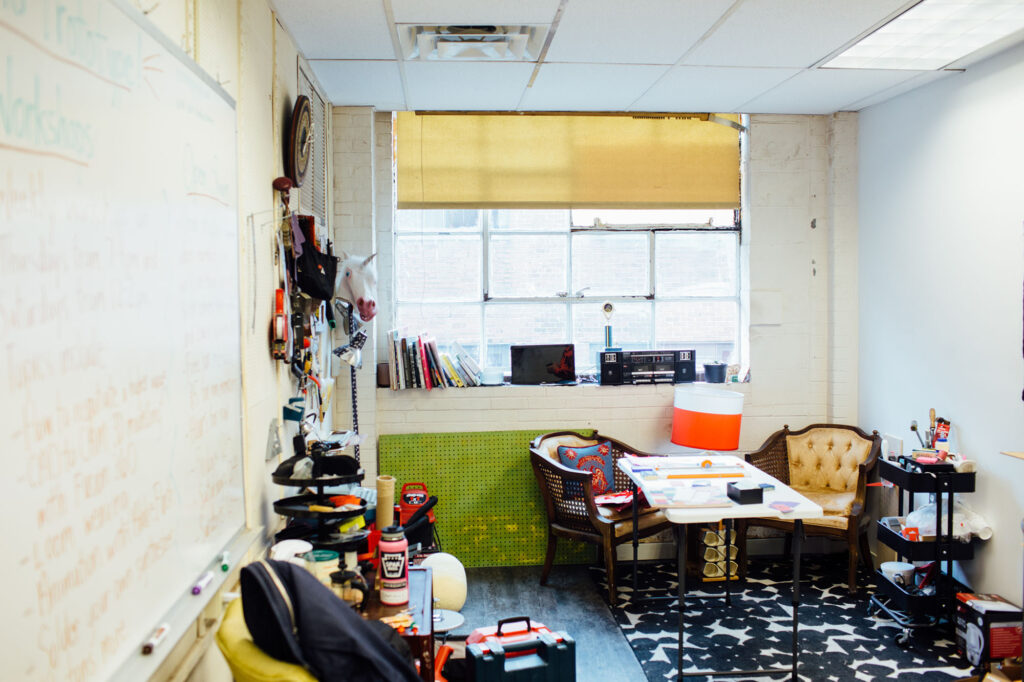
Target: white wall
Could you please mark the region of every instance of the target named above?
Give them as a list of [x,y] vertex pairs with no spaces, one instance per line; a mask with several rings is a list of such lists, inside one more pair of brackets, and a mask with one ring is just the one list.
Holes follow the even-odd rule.
[[918,442],[908,428],[912,418],[927,427],[929,407],[954,423],[953,448],[978,461],[977,491],[963,498],[990,521],[996,533],[963,568],[975,588],[1021,602],[1021,519],[1024,514],[1024,461],[999,454],[1004,450],[1024,451],[1024,361],[1022,357],[1022,282],[1024,278],[1024,171],[1024,137],[1020,129],[1020,115],[1024,108],[1024,48],[1018,47],[952,76],[860,113],[860,390],[859,409],[864,422],[903,438],[905,450]]
[[[856,397],[856,114],[828,116],[752,116],[743,247],[749,249],[750,331],[752,382],[734,387],[746,394],[740,448],[756,449],[768,435],[787,423],[795,428],[826,420],[858,424]],[[395,433],[593,427],[642,449],[665,452],[676,448],[669,443],[672,387],[507,387],[438,391],[378,389],[371,400],[367,394],[373,375],[366,371],[360,378],[360,423],[368,441],[362,452],[364,465],[369,471],[378,434]],[[339,235],[339,242],[369,243],[371,226],[345,222],[347,214],[363,212],[369,200],[375,204],[381,309],[373,324],[378,331],[392,328],[390,213],[392,187],[390,119],[380,112],[372,119],[365,108],[335,108],[336,223],[349,225],[356,233]],[[370,164],[368,157],[339,153],[354,144],[353,133],[368,135],[375,145],[374,168],[346,169],[346,163]],[[346,191],[345,176],[374,177],[372,200]],[[336,420],[344,424],[348,407],[339,399]]]

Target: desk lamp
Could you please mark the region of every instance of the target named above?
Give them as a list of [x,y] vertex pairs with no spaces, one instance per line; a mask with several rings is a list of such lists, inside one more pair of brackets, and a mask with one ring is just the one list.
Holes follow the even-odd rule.
[[733,451],[738,449],[744,394],[737,392],[690,384],[677,386],[675,390],[671,443],[703,450]]

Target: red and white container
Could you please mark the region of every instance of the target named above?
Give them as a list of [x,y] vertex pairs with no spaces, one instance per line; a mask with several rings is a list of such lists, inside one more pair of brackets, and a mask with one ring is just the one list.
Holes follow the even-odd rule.
[[697,385],[676,386],[671,441],[676,444],[706,450],[729,451],[738,449],[744,394],[737,392]]

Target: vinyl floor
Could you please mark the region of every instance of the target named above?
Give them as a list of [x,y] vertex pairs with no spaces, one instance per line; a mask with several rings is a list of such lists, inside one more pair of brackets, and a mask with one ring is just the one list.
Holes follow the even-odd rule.
[[553,566],[547,586],[539,585],[541,567],[467,568],[467,602],[461,611],[466,623],[449,633],[452,639],[464,638],[477,628],[496,625],[498,620],[513,617],[526,616],[545,625],[550,629],[567,633],[576,643],[577,680],[601,680],[605,682],[626,682],[646,680],[645,674],[625,637],[613,618],[601,590],[589,574],[586,566]]

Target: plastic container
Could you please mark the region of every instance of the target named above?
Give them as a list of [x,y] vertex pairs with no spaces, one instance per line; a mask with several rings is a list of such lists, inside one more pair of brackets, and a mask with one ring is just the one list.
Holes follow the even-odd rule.
[[686,385],[675,388],[674,410],[671,441],[676,444],[699,449],[728,451],[738,449],[744,394],[737,392],[697,385]]
[[711,363],[703,365],[706,383],[725,383],[727,365],[723,363]]
[[321,583],[330,586],[331,582],[330,574],[338,570],[339,566],[339,553],[331,550],[315,549],[306,554],[305,556],[310,572],[314,574]]

